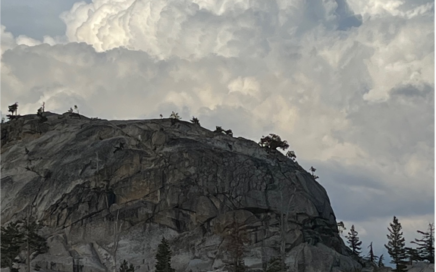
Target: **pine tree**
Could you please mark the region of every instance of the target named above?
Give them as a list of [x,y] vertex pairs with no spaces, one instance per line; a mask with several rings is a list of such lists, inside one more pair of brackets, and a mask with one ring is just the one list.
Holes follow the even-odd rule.
[[405,247],[406,255],[406,256],[408,259],[409,266],[410,265],[412,265],[414,261],[416,262],[421,260],[421,258],[417,249],[412,248],[408,247]]
[[171,251],[167,240],[163,237],[160,244],[159,244],[157,253],[155,258],[156,260],[155,272],[174,272],[175,270],[176,269],[171,268],[171,256],[172,252]]
[[417,249],[420,259],[423,260],[429,261],[430,263],[434,263],[434,257],[435,259],[434,250],[434,225],[430,223],[429,226],[428,232],[424,232],[419,230],[417,232],[423,235],[423,239],[415,239],[415,241],[410,242],[418,245]]
[[200,127],[199,119],[195,117],[194,117],[189,121],[192,122],[194,124],[199,125]]
[[246,232],[241,223],[238,223],[234,221],[229,227],[227,234],[225,238],[227,241],[225,245],[225,248],[229,254],[230,261],[227,267],[231,272],[241,272],[246,271],[245,265],[243,259],[244,254],[245,252],[245,248],[244,244],[249,241]]
[[383,264],[384,258],[383,254],[381,255],[380,255],[377,266],[380,268],[380,267],[384,267],[384,262]]
[[119,272],[134,272],[135,270],[133,264],[130,264],[130,267],[127,261],[125,260],[124,259],[120,267]]
[[24,234],[23,244],[22,247],[27,253],[27,271],[30,272],[30,261],[36,257],[37,255],[47,253],[49,248],[47,244],[46,239],[39,235],[38,236],[38,231],[43,227],[33,219],[27,218],[22,226],[22,230]]
[[372,241],[368,247],[370,249],[368,254],[367,259],[371,264],[371,265],[375,265],[378,259],[378,256],[374,255],[372,244]]
[[353,224],[350,230],[350,231],[346,237],[348,240],[347,242],[352,250],[353,254],[357,255],[355,256],[360,256],[361,245],[362,243],[359,239],[357,235],[358,235],[358,232],[354,230],[354,226]]
[[271,134],[268,136],[262,136],[262,137],[259,143],[260,146],[271,150],[275,150],[278,148],[282,148],[280,149],[285,150],[290,147],[286,140],[282,141],[280,137],[281,136],[279,136],[275,134]]
[[387,250],[392,259],[391,263],[395,264],[396,266],[394,271],[399,272],[404,272],[406,267],[406,259],[407,259],[405,247],[405,239],[403,238],[403,234],[401,225],[396,217],[394,215],[393,221],[388,229],[390,233],[387,237],[389,241],[387,245],[385,244]]
[[18,271],[13,266],[15,259],[18,255],[20,253],[23,242],[24,235],[20,229],[19,223],[21,222],[17,221],[1,227],[1,268],[8,267],[11,271]]

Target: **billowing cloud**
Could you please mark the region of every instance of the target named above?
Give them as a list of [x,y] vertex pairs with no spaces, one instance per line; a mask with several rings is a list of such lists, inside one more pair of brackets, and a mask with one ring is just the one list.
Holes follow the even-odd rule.
[[[233,130],[234,135],[256,140],[269,133],[276,133],[288,141],[303,167],[316,166],[319,181],[328,191],[338,218],[350,224],[360,225],[368,240],[377,238],[372,232],[386,233],[386,225],[369,228],[371,222],[389,222],[394,214],[408,222],[418,216],[422,222],[434,220],[434,63],[433,3],[426,1],[365,1],[351,0],[307,1],[297,0],[289,1],[125,0],[95,0],[91,3],[79,2],[60,16],[66,25],[65,37],[45,38],[40,42],[24,36],[14,36],[2,29],[2,110],[9,103],[20,101],[20,113],[33,113],[45,101],[47,110],[63,113],[76,103],[84,115],[109,119],[154,118],[177,111],[185,121],[195,115],[206,128],[213,129],[218,126]],[[410,224],[404,224],[409,234],[415,231]]]
[[209,54],[215,54],[226,57],[263,57],[269,54],[276,45],[288,50],[295,45],[295,39],[299,39],[310,30],[326,28],[334,30],[358,25],[360,21],[352,13],[344,1],[329,1],[325,3],[318,1],[309,3],[305,1],[210,1],[200,0],[166,1],[142,0],[114,1],[96,0],[89,4],[82,2],[76,3],[71,11],[63,13],[61,17],[67,25],[67,30],[66,34],[70,41],[91,43],[97,51],[109,50],[121,46],[129,49],[145,51],[158,58],[163,59],[175,56],[183,58],[200,58]]

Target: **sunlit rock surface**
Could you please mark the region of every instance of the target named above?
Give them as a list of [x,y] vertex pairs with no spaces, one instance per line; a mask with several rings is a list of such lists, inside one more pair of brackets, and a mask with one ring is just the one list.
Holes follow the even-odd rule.
[[2,147],[1,212],[2,224],[21,218],[29,211],[45,225],[42,233],[48,238],[50,253],[38,256],[33,262],[47,271],[73,271],[73,259],[80,259],[84,271],[111,271],[125,259],[134,265],[138,271],[154,271],[156,248],[163,236],[169,240],[173,251],[172,264],[176,271],[223,271],[228,257],[223,236],[230,224],[235,221],[244,224],[250,241],[246,246],[245,263],[251,271],[262,271],[269,258],[279,256],[280,240],[280,213],[289,210],[286,231],[286,261],[291,271],[319,272],[330,271],[344,271],[360,266],[352,257],[339,236],[335,216],[325,189],[300,166],[277,151],[268,152],[250,140],[215,133],[196,125],[181,121],[173,122],[169,119],[114,121],[92,119],[68,113],[61,115],[46,113],[49,121],[39,124],[37,115],[27,115],[2,125]]

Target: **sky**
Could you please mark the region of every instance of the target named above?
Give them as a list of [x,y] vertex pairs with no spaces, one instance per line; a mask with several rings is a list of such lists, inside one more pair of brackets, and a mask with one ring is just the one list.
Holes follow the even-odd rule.
[[92,0],[84,1],[64,0],[2,0],[1,8],[1,113],[6,115],[7,105],[19,102],[19,114],[35,113],[44,101],[46,111],[63,113],[76,104],[83,115],[108,119],[151,119],[177,111],[184,121],[196,116],[202,125],[213,131],[217,125],[232,130],[235,137],[243,137],[257,141],[264,135],[275,133],[288,142],[300,165],[306,169],[315,166],[318,182],[326,188],[338,221],[343,221],[348,231],[353,224],[363,242],[363,253],[368,254],[367,246],[373,241],[375,253],[389,257],[383,245],[387,243],[388,226],[395,215],[400,221],[407,242],[420,237],[415,230],[425,230],[434,219],[434,4],[431,0],[269,0]]

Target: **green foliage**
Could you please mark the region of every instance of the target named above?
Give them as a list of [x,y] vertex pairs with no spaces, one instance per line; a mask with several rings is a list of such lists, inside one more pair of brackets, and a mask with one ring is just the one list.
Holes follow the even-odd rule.
[[221,134],[225,134],[230,136],[233,137],[233,133],[231,129],[227,130],[222,129],[222,127],[220,126],[216,126],[216,128],[214,132],[215,133]]
[[409,264],[413,264],[413,262],[419,261],[423,260],[422,259],[419,254],[419,251],[416,249],[408,247],[405,247],[406,253],[406,255],[409,261]]
[[434,263],[434,257],[435,259],[434,250],[434,225],[430,223],[429,226],[427,233],[419,230],[417,232],[421,234],[424,237],[421,239],[415,239],[415,241],[410,242],[417,245],[417,253],[419,256],[420,260],[425,260],[431,263]]
[[16,258],[20,252],[24,239],[24,234],[20,228],[20,221],[17,221],[1,227],[1,267],[3,268],[8,266],[11,270]]
[[48,252],[49,248],[47,244],[46,239],[39,235],[38,236],[38,231],[43,227],[34,220],[26,219],[22,221],[18,221],[8,224],[7,226],[1,227],[1,267],[8,267],[12,269],[15,259],[22,250],[29,251],[30,260],[26,260],[29,265],[31,259],[35,258],[38,255]]
[[295,162],[297,157],[296,156],[295,152],[293,151],[288,151],[286,154],[287,157],[291,159],[291,160]]
[[[266,270],[266,272],[278,272],[282,271],[281,265],[282,263],[282,261],[280,257],[275,257],[271,259],[270,260],[267,265]],[[285,270],[288,271],[286,270],[290,267],[289,266],[285,266]]]
[[179,115],[180,114],[176,113],[173,111],[170,116],[171,124],[174,125],[174,124],[182,119]]
[[263,136],[258,144],[262,147],[264,147],[272,150],[276,150],[278,148],[282,148],[280,149],[285,150],[290,147],[289,146],[287,143],[287,141],[282,141],[280,137],[281,136],[279,136],[275,134],[271,134],[268,136]]
[[391,263],[397,265],[394,271],[399,272],[406,271],[406,259],[407,259],[405,247],[405,240],[403,237],[403,232],[401,231],[402,227],[397,218],[394,215],[393,221],[388,229],[390,233],[387,237],[389,241],[387,245],[385,244],[387,250],[392,259]]
[[195,117],[194,117],[189,121],[196,125],[199,125],[200,127],[199,119]]
[[43,227],[35,221],[29,221],[26,220],[24,220],[23,229],[25,236],[25,243],[28,239],[29,243],[30,251],[32,254],[33,258],[40,254],[43,254],[47,252],[49,248],[47,244],[46,239],[36,233]]
[[44,114],[43,107],[39,108],[37,111],[37,115],[40,119],[39,122],[42,123],[47,121],[48,120],[46,116]]
[[227,266],[228,271],[235,272],[241,272],[246,271],[246,267],[244,263],[243,258],[245,251],[245,243],[249,242],[249,240],[246,231],[241,223],[234,222],[228,227],[225,237],[226,242],[225,244],[225,248],[229,255],[229,262]]
[[12,105],[8,106],[8,111],[11,112],[11,115],[14,115],[14,112],[16,116],[17,114],[18,106],[18,102],[16,102]]
[[8,112],[12,113],[10,114],[6,115],[9,119],[10,120],[17,119],[19,117],[18,114],[18,102],[16,102],[12,105],[8,106]]
[[344,221],[341,221],[337,223],[338,230],[341,235],[345,229],[346,231],[346,228],[343,222]]
[[354,226],[353,224],[350,230],[350,231],[346,237],[348,240],[347,242],[352,250],[353,254],[357,255],[355,256],[360,256],[361,250],[361,246],[362,242],[360,240],[359,242],[358,233],[354,228]]
[[217,133],[223,133],[224,131],[221,126],[216,126],[216,128],[214,132]]
[[370,249],[368,255],[366,259],[372,264],[370,265],[376,266],[376,263],[379,258],[378,256],[374,255],[372,244],[372,241],[368,247]]
[[119,272],[134,272],[135,270],[133,264],[128,265],[130,264],[125,260],[124,259],[120,267]]
[[384,267],[384,262],[383,264],[384,258],[383,254],[381,255],[380,255],[377,265],[379,268]]
[[173,272],[176,270],[172,268],[171,267],[171,256],[172,252],[171,251],[167,240],[163,237],[160,244],[159,244],[157,252],[156,257],[155,256],[156,262],[155,271],[158,272]]
[[174,112],[173,110],[170,116],[171,119],[179,120],[183,119],[179,116],[179,114]]
[[319,178],[316,174],[315,176],[316,169],[312,166],[311,165],[310,172],[311,170],[311,175],[312,175],[314,179],[318,179]]

